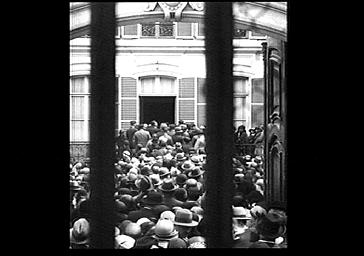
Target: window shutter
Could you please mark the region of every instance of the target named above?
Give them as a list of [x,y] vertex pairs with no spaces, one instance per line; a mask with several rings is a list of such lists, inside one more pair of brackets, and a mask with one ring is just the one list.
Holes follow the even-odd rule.
[[120,85],[121,89],[120,112],[120,118],[119,122],[121,122],[121,128],[122,130],[126,122],[129,127],[129,122],[132,120],[136,120],[137,118],[137,83],[136,79],[128,77],[121,77],[121,81]]
[[191,23],[187,23],[179,22],[177,24],[177,36],[186,37],[188,37],[192,36],[192,28]]
[[194,98],[194,78],[182,78],[181,80],[180,78],[179,89],[179,97],[182,98]]
[[181,78],[179,81],[179,109],[178,113],[179,117],[177,118],[190,122],[195,122],[195,90],[195,78]]
[[204,78],[197,78],[197,95],[198,93],[197,97],[198,103],[206,103],[206,89],[204,89],[204,87],[206,79]]
[[197,108],[197,120],[198,126],[205,125],[206,125],[206,106],[205,104],[203,105],[198,105]]
[[195,110],[194,105],[194,100],[180,100],[179,103],[179,119],[181,119],[187,121],[194,121],[194,114]]
[[252,103],[264,103],[264,83],[263,78],[258,78],[256,79],[252,79]]
[[252,127],[256,127],[262,125],[263,125],[264,121],[264,105],[251,105],[252,116],[251,125]]

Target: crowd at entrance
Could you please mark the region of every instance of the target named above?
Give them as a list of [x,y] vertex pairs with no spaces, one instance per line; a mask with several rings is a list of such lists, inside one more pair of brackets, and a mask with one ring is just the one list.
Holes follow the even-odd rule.
[[[138,124],[134,121],[130,122],[130,128],[120,131],[115,143],[115,165],[114,169],[115,185],[115,249],[152,249],[175,248],[207,248],[205,215],[206,209],[206,188],[205,183],[208,173],[206,166],[206,156],[207,152],[205,135],[206,127],[193,125],[180,120],[177,124],[160,123],[153,121],[149,124]],[[263,145],[264,131],[261,126],[246,130],[244,126],[239,126],[237,131],[234,127],[234,142],[233,167],[234,195],[232,199],[232,236],[234,240],[234,248],[287,248],[287,212],[285,204],[281,202],[266,202],[264,195],[264,164]],[[90,167],[88,161],[70,163],[70,249],[89,248],[90,221],[90,190],[89,183]]]

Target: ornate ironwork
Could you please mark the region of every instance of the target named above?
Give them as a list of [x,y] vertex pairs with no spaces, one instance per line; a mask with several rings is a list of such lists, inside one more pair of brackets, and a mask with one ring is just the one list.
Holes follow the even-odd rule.
[[160,24],[159,27],[159,36],[168,36],[170,37],[174,35],[174,27],[173,23],[163,23],[165,24]]
[[142,36],[156,36],[156,33],[155,24],[142,24]]

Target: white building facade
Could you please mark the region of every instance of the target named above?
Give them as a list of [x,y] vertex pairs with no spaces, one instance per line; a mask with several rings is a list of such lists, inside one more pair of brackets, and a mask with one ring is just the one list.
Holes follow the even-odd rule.
[[[205,92],[209,86],[205,84],[206,72],[203,23],[194,22],[170,22],[149,21],[117,27],[116,36],[116,85],[117,99],[115,103],[116,122],[115,127],[115,135],[120,130],[127,129],[131,120],[141,123],[149,123],[152,119],[162,122],[177,123],[180,119],[200,126],[206,124],[206,107]],[[263,124],[263,112],[264,108],[262,42],[267,40],[266,36],[247,30],[235,29],[233,42],[234,48],[233,68],[234,82],[234,127],[244,125],[247,129],[258,126]],[[90,113],[90,86],[89,79],[91,67],[90,47],[91,43],[90,37],[86,35],[70,40],[70,143],[71,157],[79,158],[88,157]]]

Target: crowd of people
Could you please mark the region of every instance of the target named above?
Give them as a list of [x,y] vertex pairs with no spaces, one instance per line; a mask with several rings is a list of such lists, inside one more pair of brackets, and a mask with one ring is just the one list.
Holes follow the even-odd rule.
[[[208,171],[206,167],[206,148],[205,135],[206,127],[187,124],[181,120],[178,124],[158,123],[154,120],[149,124],[138,124],[134,121],[130,122],[130,128],[120,131],[115,143],[115,167],[114,171],[115,183],[115,249],[148,249],[171,248],[207,248],[206,239],[206,189],[205,182]],[[266,202],[264,196],[264,166],[262,145],[264,136],[262,127],[251,128],[248,134],[242,125],[234,133],[233,175],[234,193],[232,204],[232,235],[235,248],[287,248],[287,211],[284,202]],[[89,185],[90,169],[88,161],[70,163],[70,249],[90,248],[90,189]]]

